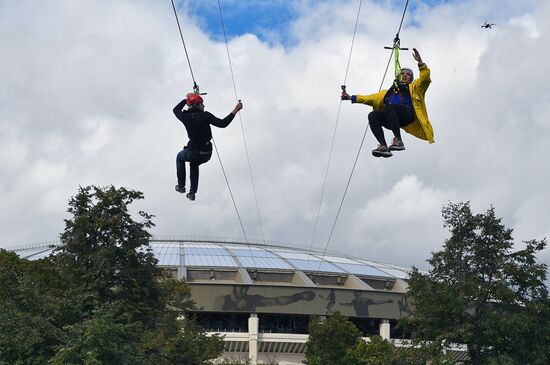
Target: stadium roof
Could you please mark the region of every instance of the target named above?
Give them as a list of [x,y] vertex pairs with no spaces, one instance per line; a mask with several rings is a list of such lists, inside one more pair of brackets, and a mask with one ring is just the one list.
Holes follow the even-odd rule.
[[[265,244],[256,242],[250,243],[221,239],[182,238],[158,239],[151,239],[151,249],[157,259],[160,267],[215,268],[238,268],[266,270],[316,272],[336,274],[348,274],[384,278],[407,279],[410,269],[394,265],[381,263],[352,257],[334,252],[324,254],[319,250],[285,243],[269,242]],[[59,243],[43,243],[10,248],[20,256],[28,259],[35,260],[48,256]]]

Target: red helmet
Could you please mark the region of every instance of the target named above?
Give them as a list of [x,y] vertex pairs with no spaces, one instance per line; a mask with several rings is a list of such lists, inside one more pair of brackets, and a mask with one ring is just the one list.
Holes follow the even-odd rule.
[[186,96],[186,104],[189,106],[197,105],[198,104],[203,103],[203,99],[200,95],[193,93],[188,93]]

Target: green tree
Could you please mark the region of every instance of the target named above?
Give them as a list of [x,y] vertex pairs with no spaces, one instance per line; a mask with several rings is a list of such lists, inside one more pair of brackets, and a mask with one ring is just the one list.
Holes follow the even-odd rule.
[[153,344],[149,349],[157,347],[153,356],[149,356],[149,363],[165,365],[185,365],[189,364],[198,365],[203,365],[212,364],[211,360],[218,357],[222,354],[224,348],[223,339],[217,335],[211,336],[207,336],[192,318],[177,320],[180,326],[176,336],[170,336],[170,334],[165,332],[160,337],[158,333],[152,333],[150,340],[149,345]]
[[451,235],[446,241],[442,250],[434,253],[428,261],[433,268],[427,275],[415,270],[411,275],[408,294],[414,303],[414,310],[405,322],[414,339],[466,344],[471,361],[475,365],[480,364],[501,363],[506,358],[517,364],[550,364],[550,351],[548,291],[544,283],[546,278],[546,265],[537,262],[535,254],[546,247],[546,240],[533,240],[524,242],[525,249],[514,250],[512,231],[503,225],[492,207],[483,214],[472,213],[469,203],[450,204],[443,209],[444,226],[450,229]]
[[350,360],[347,356],[348,351],[360,341],[359,332],[356,326],[338,312],[336,312],[328,318],[323,318],[316,316],[312,317],[309,324],[309,337],[306,344],[305,359],[304,363],[308,365],[345,365],[350,364]]
[[64,330],[65,343],[59,346],[57,352],[50,361],[53,365],[74,364],[148,364],[140,354],[141,336],[145,328],[139,321],[127,322],[118,318],[120,310],[110,305],[105,305],[93,311],[92,315],[81,322],[68,326]]
[[392,365],[396,363],[396,350],[392,343],[383,339],[379,336],[371,336],[369,342],[359,341],[349,350],[347,355],[350,364],[365,365]]
[[125,321],[139,320],[146,323],[158,316],[163,309],[161,289],[156,278],[158,276],[157,261],[148,246],[150,235],[146,229],[153,227],[152,216],[142,211],[137,212],[141,219],[139,222],[133,219],[129,211],[129,205],[136,200],[143,199],[143,193],[123,188],[117,189],[112,186],[107,188],[91,187],[80,188],[79,193],[69,201],[68,212],[73,216],[65,221],[65,230],[61,235],[61,243],[52,259],[62,269],[70,291],[69,296],[74,299],[71,304],[76,306],[77,317],[87,317],[97,308],[107,303],[124,311]]
[[19,258],[15,253],[0,249],[0,363],[13,364],[44,364],[54,354],[54,348],[62,331],[58,328],[56,319],[59,315],[59,308],[56,304],[62,292],[62,279],[53,265],[45,260],[33,262]]
[[123,188],[111,188],[83,187],[69,202],[70,218],[65,221],[66,227],[61,236],[61,244],[50,257],[36,261],[22,260],[12,253],[0,252],[0,335],[0,363],[19,364],[161,364],[185,364],[202,365],[219,356],[223,350],[223,340],[218,336],[206,336],[194,322],[181,316],[191,305],[189,299],[189,288],[184,282],[178,281],[163,273],[156,266],[157,262],[149,246],[150,235],[147,230],[153,226],[151,215],[138,211],[139,221],[133,219],[128,207],[136,200],[143,199],[143,193]]
[[377,336],[372,336],[369,342],[365,342],[360,336],[359,331],[352,322],[338,312],[331,316],[324,319],[317,316],[312,318],[309,325],[309,338],[307,343],[304,364],[311,365],[425,365],[429,360],[434,365],[451,363],[445,361],[446,357],[440,349],[432,345],[418,348],[413,347],[405,348],[396,348],[392,343]]
[[395,347],[392,342],[386,340],[379,336],[371,336],[368,342],[362,341],[358,341],[356,345],[348,351],[347,357],[349,365],[424,365],[429,362],[431,365],[450,364],[454,363],[449,361],[449,357],[445,355],[441,348],[432,344],[421,346],[411,343],[404,347]]

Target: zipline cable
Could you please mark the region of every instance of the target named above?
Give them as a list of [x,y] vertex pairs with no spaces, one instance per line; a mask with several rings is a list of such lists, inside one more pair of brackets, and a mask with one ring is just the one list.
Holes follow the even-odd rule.
[[[261,232],[262,238],[264,245],[266,244],[264,231],[257,196],[254,179],[251,162],[248,149],[245,133],[244,126],[242,118],[241,113],[238,113],[244,145],[248,166],[249,173],[251,181],[256,208],[257,216]],[[225,27],[221,5],[220,0],[218,0],[218,5],[219,11],[223,32],[226,48],[230,71],[232,79],[234,92],[236,100],[239,101],[233,69],[229,49]]]
[[[318,266],[316,273],[318,273],[323,262],[335,228],[347,193],[351,180],[353,176],[356,165],[369,127],[368,122],[363,134],[362,139],[353,164],[342,198],[333,223],[331,229],[329,236],[326,243],[325,248],[323,252],[322,258]],[[406,3],[396,37],[398,39],[405,15],[409,1],[407,0]],[[393,55],[393,50],[392,50],[379,90],[380,91],[387,73],[391,59]]]
[[[250,177],[252,185],[258,219],[261,231],[264,246],[266,244],[262,222],[256,192],[252,170],[251,164],[249,156],[241,113],[239,113],[239,118],[241,129],[248,165]],[[240,101],[238,97],[235,79],[229,49],[223,16],[221,5],[220,1],[218,0],[218,5],[220,17],[226,48],[227,55],[233,86],[235,97],[237,101]],[[245,237],[248,248],[253,265],[258,272],[258,266],[256,263],[255,256],[252,250],[249,242]],[[267,297],[267,292],[264,286],[264,293]],[[253,280],[255,278],[250,278]],[[242,220],[241,223],[242,226]]]
[[171,0],[172,5],[174,13],[177,23],[179,31],[179,32],[182,42],[185,52],[187,60],[191,74],[194,84],[195,86],[196,84],[195,78],[194,76],[189,57],[187,49],[185,43],[180,24],[176,9],[174,2],[174,0]]
[[409,0],[407,0],[405,5],[404,9],[400,23],[397,33],[396,32],[397,38],[400,33],[400,29],[401,30],[405,15],[408,6]]
[[[327,179],[333,151],[336,133],[339,122],[340,112],[341,112],[342,100],[340,100],[335,123],[332,136],[331,141],[330,149],[328,158],[322,187],[320,199],[319,200],[316,218],[313,232],[310,244],[310,249],[313,247],[317,230],[320,213],[325,191]],[[350,48],[349,55],[346,68],[344,80],[342,85],[345,85],[347,80],[350,65],[354,43],[355,38],[362,4],[362,0],[360,0],[355,23],[353,35]]]
[[244,225],[237,207],[235,199],[231,188],[229,182],[227,175],[220,156],[214,137],[212,137],[212,141],[223,173],[230,195],[232,201],[243,233],[245,240],[246,243],[249,244],[249,241],[245,230]]
[[[387,74],[388,68],[389,70],[389,65],[390,65],[394,50],[392,49],[385,71],[380,85],[379,87],[379,91],[381,90]],[[368,122],[367,124],[367,129],[368,127]]]
[[[248,238],[239,212],[237,206],[233,193],[230,186],[228,178],[226,173],[217,147],[214,139],[212,136],[212,141],[225,179],[225,181],[229,191],[233,205],[237,215],[245,240],[248,245]],[[180,35],[185,52],[187,58],[188,64],[194,84],[194,90],[198,92],[198,88],[193,72],[187,49],[185,43],[179,20],[174,2],[174,0],[171,0],[172,5],[177,23]]]

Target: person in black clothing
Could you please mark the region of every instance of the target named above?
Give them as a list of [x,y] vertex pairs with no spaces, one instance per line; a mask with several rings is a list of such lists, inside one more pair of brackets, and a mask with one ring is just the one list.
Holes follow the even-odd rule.
[[[180,193],[185,193],[186,171],[185,162],[190,162],[190,188],[189,192],[186,196],[191,200],[195,200],[195,194],[197,193],[199,176],[199,165],[210,160],[212,153],[212,146],[211,142],[212,136],[211,125],[221,128],[227,127],[242,108],[242,104],[240,100],[231,113],[221,120],[208,112],[204,111],[204,104],[201,96],[193,93],[188,93],[185,99],[176,105],[173,110],[174,114],[184,125],[187,131],[189,141],[182,151],[177,154],[176,163],[178,184],[175,186],[175,190]],[[186,104],[188,109],[182,110]]]

